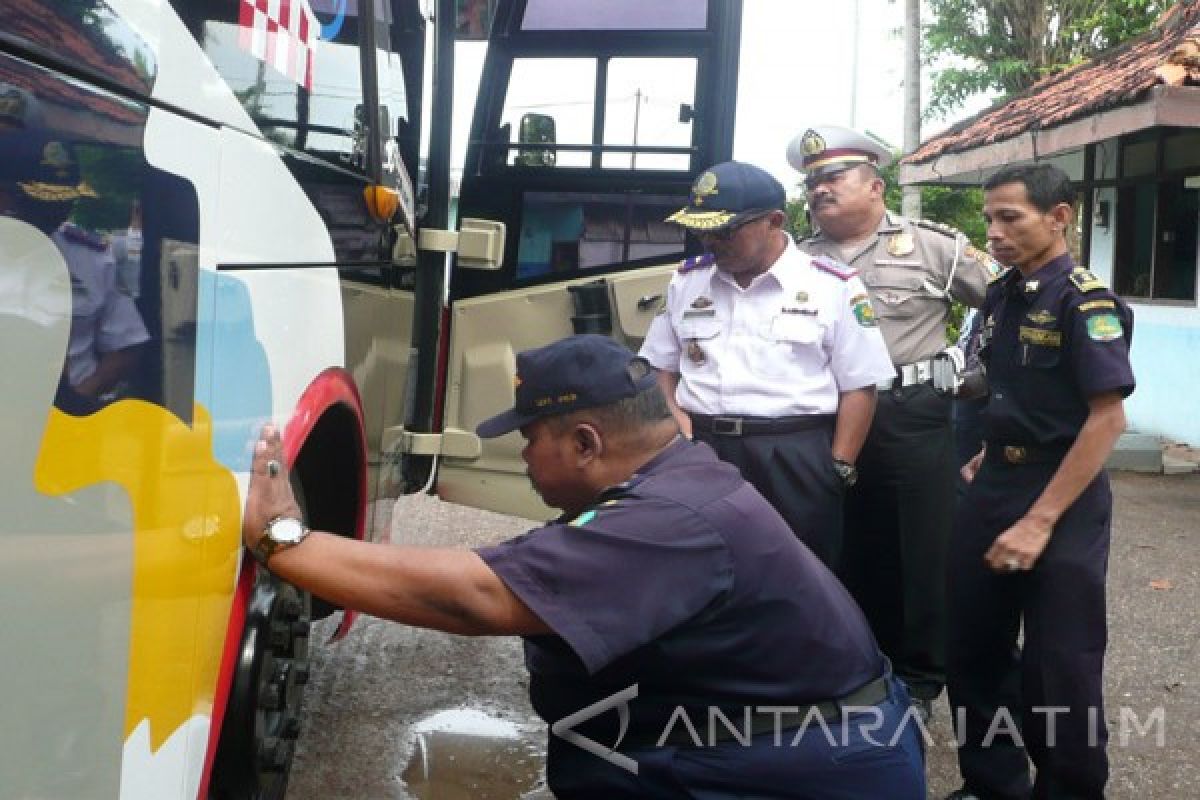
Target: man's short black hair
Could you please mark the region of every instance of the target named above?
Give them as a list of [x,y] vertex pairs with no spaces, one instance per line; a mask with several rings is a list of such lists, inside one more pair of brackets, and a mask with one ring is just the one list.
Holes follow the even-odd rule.
[[550,427],[557,433],[562,433],[582,417],[588,416],[597,421],[610,435],[642,437],[647,426],[651,426],[673,417],[670,408],[660,387],[656,384],[641,391],[636,395],[602,406],[549,418]]
[[1019,165],[1002,168],[983,184],[984,191],[990,190],[1012,183],[1021,183],[1025,188],[1030,202],[1043,213],[1050,211],[1061,202],[1073,208],[1076,200],[1075,188],[1067,175],[1062,169],[1046,162],[1028,165]]

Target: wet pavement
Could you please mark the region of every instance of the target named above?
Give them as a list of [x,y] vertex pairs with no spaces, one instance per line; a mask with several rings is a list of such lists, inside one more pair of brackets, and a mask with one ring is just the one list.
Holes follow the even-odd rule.
[[[344,642],[314,647],[314,668],[306,693],[304,723],[287,798],[291,800],[454,800],[474,798],[543,800],[551,795],[540,785],[546,728],[527,705],[527,683],[518,639],[456,637],[362,617]],[[1112,732],[1110,798],[1152,800],[1200,797],[1200,475],[1156,476],[1114,474],[1114,532],[1109,581],[1110,646],[1107,662],[1107,716]],[[530,528],[525,520],[458,507],[422,495],[401,500],[394,514],[394,540],[408,545],[467,546],[502,540]],[[940,797],[958,785],[949,712],[943,700],[935,709],[928,758],[930,797]],[[333,632],[332,619],[321,623],[314,641]]]

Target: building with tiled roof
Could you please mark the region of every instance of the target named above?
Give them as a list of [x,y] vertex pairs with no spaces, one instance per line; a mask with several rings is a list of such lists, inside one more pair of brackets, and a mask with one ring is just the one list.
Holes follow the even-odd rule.
[[1200,311],[1197,302],[1200,226],[1200,0],[1186,0],[1169,8],[1149,32],[1076,66],[1042,79],[1023,93],[995,105],[929,139],[901,162],[900,182],[907,184],[978,185],[1001,166],[1047,160],[1065,169],[1079,188],[1078,250],[1087,264],[1133,305],[1137,319],[1132,356],[1139,386],[1126,405],[1131,425],[1140,431],[1200,443],[1200,415],[1194,414],[1195,397],[1200,396],[1200,372],[1179,370],[1180,357],[1200,348]]

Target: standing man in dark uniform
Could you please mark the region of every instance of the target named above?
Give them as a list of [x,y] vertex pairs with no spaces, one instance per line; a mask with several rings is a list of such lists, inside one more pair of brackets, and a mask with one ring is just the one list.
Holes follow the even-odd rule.
[[[983,415],[985,447],[963,470],[971,484],[957,520],[950,559],[948,661],[948,692],[952,708],[961,708],[959,764],[966,785],[951,798],[1027,798],[1098,800],[1103,797],[1108,771],[1101,677],[1106,641],[1105,582],[1110,540],[1111,494],[1103,464],[1125,426],[1123,400],[1135,386],[1128,356],[1133,327],[1131,310],[1087,270],[1073,265],[1064,232],[1074,221],[1074,190],[1065,173],[1052,165],[1038,164],[1001,170],[985,184],[985,211],[992,254],[1014,268],[990,287],[983,309],[982,358],[991,388]],[[1024,744],[1002,733],[988,741],[988,730],[1002,712],[1020,728]],[[1038,771],[1031,788],[1026,749]]]
[[[565,511],[559,519],[498,545],[471,551],[372,544],[306,529],[289,485],[278,432],[267,428],[257,444],[243,525],[245,545],[273,573],[340,605],[408,624],[470,635],[524,636],[531,704],[555,731],[548,743],[547,778],[550,789],[562,800],[797,798],[808,800],[925,800],[925,776],[918,727],[907,723],[908,693],[890,673],[862,615],[836,578],[796,538],[764,498],[706,446],[683,439],[649,364],[610,338],[584,334],[518,354],[514,407],[480,424],[476,433],[489,438],[520,430],[531,482],[547,503]],[[715,720],[714,708],[731,721],[737,733]]]
[[892,375],[891,363],[867,294],[855,271],[826,257],[810,257],[798,251],[783,227],[785,195],[782,185],[766,171],[741,162],[726,162],[707,169],[694,183],[689,205],[668,219],[695,235],[708,252],[683,264],[670,283],[663,312],[653,321],[640,354],[659,370],[663,388],[684,432],[710,445],[721,459],[736,465],[822,561],[833,568],[841,548],[844,489],[855,481],[855,462],[873,416],[877,381]]
[[880,385],[876,413],[858,462],[859,480],[847,495],[841,576],[865,612],[884,651],[891,657],[898,675],[906,681],[923,717],[944,686],[945,558],[953,517],[956,466],[951,415],[951,383],[934,388],[936,359],[948,346],[945,329],[953,299],[976,308],[982,302],[988,280],[1000,271],[991,258],[975,249],[961,233],[934,223],[908,220],[885,209],[885,184],[877,169],[890,163],[890,153],[875,140],[846,128],[822,125],[795,138],[787,150],[790,163],[805,174],[809,207],[819,232],[799,245],[806,252],[832,256],[859,270],[895,368]]

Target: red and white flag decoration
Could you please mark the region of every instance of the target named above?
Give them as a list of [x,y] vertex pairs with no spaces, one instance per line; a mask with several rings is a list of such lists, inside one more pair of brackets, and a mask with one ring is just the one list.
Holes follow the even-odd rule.
[[320,26],[307,0],[241,0],[239,16],[239,46],[293,80],[308,90],[312,90],[314,50],[317,45]]

